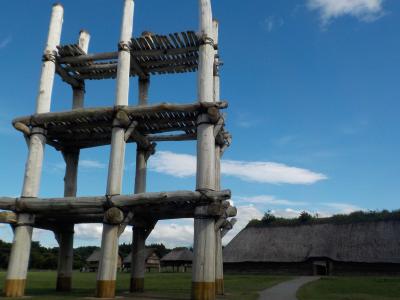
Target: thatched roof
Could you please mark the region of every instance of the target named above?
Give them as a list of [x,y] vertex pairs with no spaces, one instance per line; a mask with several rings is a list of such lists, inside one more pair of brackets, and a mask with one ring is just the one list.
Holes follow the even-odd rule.
[[[101,249],[95,249],[92,253],[86,260],[86,262],[98,262],[100,261],[101,253]],[[119,252],[119,256],[121,257],[121,255]]]
[[230,263],[241,262],[301,262],[313,257],[318,258],[325,257],[335,261],[350,262],[381,263],[400,263],[400,221],[381,221],[377,222],[366,222],[351,224],[322,224],[291,226],[249,227],[242,230],[224,249],[224,262]]
[[[146,260],[154,253],[156,249],[152,248],[145,248],[145,258]],[[131,263],[132,256],[132,252],[131,252],[124,258],[123,263]]]
[[99,249],[95,249],[97,250],[94,250],[90,256],[85,260],[88,262],[98,262],[100,259],[101,254],[101,250]]
[[177,248],[175,249],[174,249],[170,252],[161,258],[161,261],[164,262],[176,261],[187,262],[192,262],[193,258],[193,252],[186,248]]

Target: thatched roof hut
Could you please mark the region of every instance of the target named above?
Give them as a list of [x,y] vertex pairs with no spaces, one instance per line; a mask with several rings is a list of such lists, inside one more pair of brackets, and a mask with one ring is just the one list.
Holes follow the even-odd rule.
[[[146,261],[145,259],[146,268],[149,272],[152,268],[159,270],[160,268],[160,259],[156,252],[156,249],[152,248],[146,248],[145,251],[145,255]],[[131,253],[125,257],[123,261],[123,265],[124,269],[126,269],[130,268],[132,259],[132,251]]]
[[[339,273],[362,268],[364,272],[375,272],[381,269],[390,272],[400,273],[400,220],[365,222],[345,224],[322,224],[287,226],[272,226],[248,227],[241,231],[224,249],[224,263],[229,269],[235,266],[240,267],[243,271],[256,269],[276,273],[281,269],[286,270],[292,268],[296,269],[299,273]],[[324,269],[317,269],[322,265]]]
[[186,248],[176,248],[161,258],[161,266],[164,267],[172,267],[173,272],[174,271],[176,266],[178,271],[180,270],[180,267],[183,267],[183,270],[186,271],[186,269],[192,265],[193,256],[193,252]]
[[[91,271],[97,271],[100,259],[101,254],[101,250],[96,248],[86,260],[87,266],[90,272]],[[118,259],[118,268],[121,268],[122,266],[122,258],[121,254],[119,254]]]

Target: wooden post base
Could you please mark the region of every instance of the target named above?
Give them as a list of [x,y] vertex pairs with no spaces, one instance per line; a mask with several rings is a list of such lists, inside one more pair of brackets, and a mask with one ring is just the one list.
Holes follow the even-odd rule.
[[98,298],[113,298],[115,297],[116,281],[114,280],[99,280],[97,281],[96,296]]
[[215,285],[216,295],[224,295],[224,280],[222,279],[216,279],[215,281]]
[[24,296],[25,292],[26,279],[6,279],[4,289],[4,293],[5,297],[20,297]]
[[72,282],[72,278],[70,277],[57,277],[56,290],[57,291],[63,292],[67,291],[71,291]]
[[144,290],[144,278],[131,278],[130,283],[130,292],[143,292]]
[[215,298],[215,282],[192,282],[192,286],[191,297],[192,300],[214,300]]

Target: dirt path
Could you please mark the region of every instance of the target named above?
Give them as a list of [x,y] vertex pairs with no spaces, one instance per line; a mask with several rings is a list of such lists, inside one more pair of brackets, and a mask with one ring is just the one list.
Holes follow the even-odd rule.
[[284,282],[273,287],[260,292],[259,300],[297,300],[296,293],[299,288],[305,284],[319,279],[319,277],[315,276],[302,276],[290,281]]

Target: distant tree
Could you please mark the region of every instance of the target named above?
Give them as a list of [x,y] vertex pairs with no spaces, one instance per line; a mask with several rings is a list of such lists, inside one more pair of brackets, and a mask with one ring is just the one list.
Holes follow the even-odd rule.
[[271,210],[268,210],[264,215],[262,219],[262,222],[266,224],[270,224],[275,222],[276,221],[276,217],[272,214]]
[[307,212],[305,211],[303,211],[299,216],[299,218],[298,218],[301,223],[305,223],[309,222],[313,220],[313,216]]
[[161,244],[155,243],[154,243],[147,246],[145,247],[154,248],[156,253],[159,258],[160,256],[160,258],[164,256],[171,251],[171,249],[167,249],[164,244],[160,243]]

